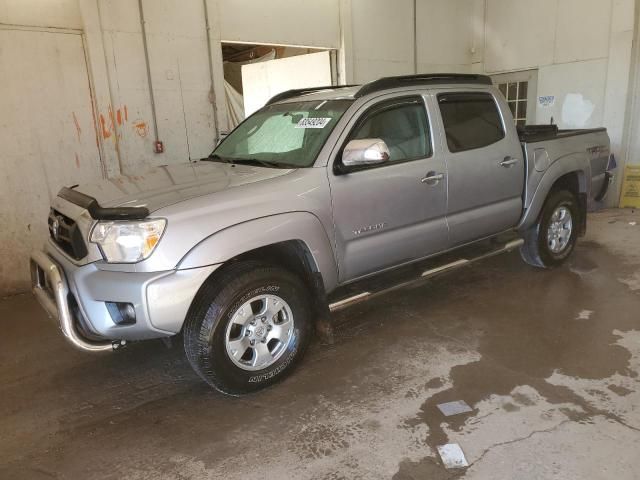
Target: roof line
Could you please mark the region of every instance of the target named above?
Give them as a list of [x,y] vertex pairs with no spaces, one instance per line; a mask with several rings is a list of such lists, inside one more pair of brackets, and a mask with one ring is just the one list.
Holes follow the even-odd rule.
[[346,88],[353,87],[361,87],[354,95],[356,99],[375,92],[396,88],[412,86],[440,85],[445,84],[464,84],[493,85],[490,76],[475,74],[443,73],[437,73],[435,74],[425,74],[385,77],[376,80],[362,85],[336,85],[293,89],[282,92],[272,97],[265,105],[269,105],[287,99],[320,91]]
[[330,86],[312,87],[297,89],[291,89],[277,94],[269,99],[265,105],[265,106],[290,98],[320,91],[326,90],[347,88],[354,87],[360,85],[334,85]]

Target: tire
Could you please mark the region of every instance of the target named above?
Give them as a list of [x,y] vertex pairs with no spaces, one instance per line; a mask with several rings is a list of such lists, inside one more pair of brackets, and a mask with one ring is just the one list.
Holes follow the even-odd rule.
[[[521,247],[520,252],[524,261],[530,265],[540,268],[553,268],[561,265],[571,254],[575,247],[577,239],[581,215],[576,196],[568,190],[557,190],[550,193],[544,205],[536,224],[524,233],[525,244]],[[556,233],[567,238],[563,241],[557,239],[555,244],[548,236],[552,223],[558,225],[562,223],[562,215],[554,217],[555,212],[562,212],[563,209],[570,213],[571,227],[570,232],[567,236],[566,221],[566,215],[564,224]]]
[[[312,334],[313,323],[309,294],[300,278],[281,268],[256,262],[244,262],[230,265],[222,273],[207,281],[201,289],[187,315],[184,328],[184,346],[186,355],[193,369],[211,386],[223,393],[236,396],[259,390],[285,378],[301,361]],[[270,338],[278,332],[283,341]],[[259,313],[268,305],[271,310],[264,313]],[[278,313],[265,321],[279,307]],[[254,341],[255,345],[247,347],[247,342]],[[265,353],[264,347],[274,352]],[[247,302],[260,297],[251,304]]]

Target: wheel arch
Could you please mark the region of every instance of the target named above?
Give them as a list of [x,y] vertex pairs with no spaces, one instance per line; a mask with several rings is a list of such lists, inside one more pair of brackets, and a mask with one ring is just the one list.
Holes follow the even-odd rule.
[[[257,261],[279,265],[299,276],[312,295],[315,313],[319,323],[327,321],[328,313],[326,294],[337,285],[337,266],[331,244],[324,228],[315,215],[304,212],[294,212],[257,219],[230,227],[205,239],[193,248],[179,263],[179,269],[194,268],[205,265],[221,264],[205,281],[203,285],[214,280],[230,265],[240,262]],[[318,326],[321,331],[325,330],[324,324]]]
[[556,161],[542,177],[518,227],[520,231],[527,230],[535,224],[550,193],[559,190],[568,190],[577,196],[580,212],[579,232],[582,236],[586,230],[586,210],[590,184],[589,180],[589,173],[582,160],[579,156],[571,156],[560,161]]
[[180,261],[177,266],[178,269],[195,268],[208,265],[223,264],[236,257],[263,248],[284,244],[289,247],[296,245],[307,253],[318,271],[322,274],[324,282],[327,288],[333,288],[337,282],[337,266],[332,245],[326,231],[319,219],[314,215],[308,212],[289,212],[255,219],[230,226],[205,238],[192,248]]

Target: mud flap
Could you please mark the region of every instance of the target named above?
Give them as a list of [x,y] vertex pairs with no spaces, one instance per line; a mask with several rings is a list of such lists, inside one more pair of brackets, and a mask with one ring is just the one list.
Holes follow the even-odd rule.
[[331,322],[329,307],[322,277],[318,271],[313,274],[313,287],[314,309],[316,317],[315,326],[316,333],[322,343],[332,345],[335,340],[335,336],[333,324]]
[[587,205],[588,201],[587,198],[587,194],[581,192],[578,196],[578,203],[580,214],[578,233],[578,236],[582,237],[586,235],[587,227]]

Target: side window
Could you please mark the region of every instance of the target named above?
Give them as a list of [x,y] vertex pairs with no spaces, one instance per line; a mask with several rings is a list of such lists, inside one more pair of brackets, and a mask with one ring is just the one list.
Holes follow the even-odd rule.
[[453,153],[485,147],[499,141],[505,137],[502,121],[498,107],[492,95],[488,93],[447,93],[438,95],[438,101],[444,125],[449,151]]
[[425,107],[421,98],[417,97],[405,98],[407,97],[383,102],[375,106],[364,115],[356,125],[350,136],[349,140],[370,138],[379,138],[385,141],[390,151],[390,162],[396,162],[412,160],[431,156],[431,141]]

